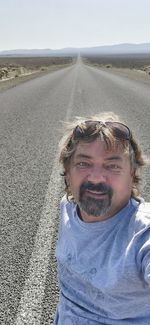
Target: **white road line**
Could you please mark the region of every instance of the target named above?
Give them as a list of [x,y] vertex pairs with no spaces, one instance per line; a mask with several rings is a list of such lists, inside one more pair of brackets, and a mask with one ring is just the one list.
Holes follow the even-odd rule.
[[34,247],[31,258],[30,265],[28,272],[28,276],[26,280],[19,307],[15,323],[17,325],[21,325],[25,324],[30,325],[40,325],[40,321],[42,312],[42,302],[44,295],[45,282],[48,270],[49,256],[51,249],[52,242],[52,238],[54,231],[54,220],[58,213],[58,199],[60,188],[60,181],[59,167],[57,162],[55,161],[47,191],[43,210],[38,230],[35,241]]
[[[44,291],[46,278],[48,270],[49,256],[51,249],[53,233],[54,233],[54,221],[58,213],[58,200],[60,191],[61,181],[60,175],[60,171],[56,154],[48,188],[45,199],[45,202],[42,213],[38,230],[36,235],[35,242],[30,262],[28,273],[19,306],[14,325],[40,325],[40,323],[42,312],[42,303],[44,296]],[[69,100],[68,107],[66,114],[66,120],[69,120],[73,107],[73,102],[75,91],[77,76],[77,67],[75,67],[74,79],[73,82],[72,89]]]

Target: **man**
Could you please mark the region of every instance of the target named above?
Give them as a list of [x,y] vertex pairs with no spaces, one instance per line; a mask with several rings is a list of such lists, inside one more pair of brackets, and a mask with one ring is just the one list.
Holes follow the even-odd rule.
[[58,242],[56,252],[58,267],[58,273],[60,289],[60,297],[54,323],[56,325],[69,325],[128,324],[145,325],[150,323],[150,204],[145,202],[139,195],[138,185],[139,181],[139,170],[146,162],[139,147],[127,125],[119,121],[118,117],[111,113],[80,120],[72,124],[63,138],[60,147],[60,161],[63,165],[67,196],[62,199],[60,210],[60,225]]

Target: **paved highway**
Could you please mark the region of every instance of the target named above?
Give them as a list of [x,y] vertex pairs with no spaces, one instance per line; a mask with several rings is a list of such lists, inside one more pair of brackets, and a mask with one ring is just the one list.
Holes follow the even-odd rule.
[[[80,59],[76,64],[72,66],[29,81],[0,93],[0,203],[1,210],[0,215],[0,259],[1,263],[0,270],[0,324],[13,325],[41,325],[53,324],[53,318],[58,296],[58,290],[56,278],[56,266],[54,252],[58,226],[58,205],[63,192],[63,185],[57,160],[57,146],[63,132],[62,121],[70,120],[75,115],[87,115],[103,111],[113,111],[121,116],[134,131],[142,146],[145,154],[150,154],[150,130],[149,126],[150,116],[150,85],[115,74],[109,70],[104,71],[84,65]],[[141,187],[145,199],[149,200],[150,194],[150,178],[148,169],[144,170],[144,181]]]

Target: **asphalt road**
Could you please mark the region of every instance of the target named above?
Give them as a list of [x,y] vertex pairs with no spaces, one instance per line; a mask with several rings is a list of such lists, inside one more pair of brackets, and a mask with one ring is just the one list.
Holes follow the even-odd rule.
[[[150,154],[150,130],[149,126],[150,116],[150,85],[139,81],[131,80],[127,77],[119,76],[110,71],[102,71],[85,65],[79,60],[75,65],[29,81],[0,93],[0,203],[1,210],[0,215],[0,299],[0,324],[14,325],[42,325],[53,324],[53,318],[58,296],[58,290],[56,276],[56,266],[54,254],[58,225],[58,210],[59,202],[63,192],[63,183],[60,176],[60,171],[57,160],[57,153],[58,143],[63,133],[62,122],[68,120],[77,115],[90,115],[102,111],[113,111],[121,116],[126,123],[131,127],[138,138],[145,154]],[[141,186],[142,194],[147,201],[150,195],[150,176],[147,168],[142,175],[144,180]]]

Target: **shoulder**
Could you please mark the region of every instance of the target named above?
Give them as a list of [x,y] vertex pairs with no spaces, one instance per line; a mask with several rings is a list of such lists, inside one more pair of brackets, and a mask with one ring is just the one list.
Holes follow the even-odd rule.
[[68,200],[66,195],[61,199],[60,206],[60,214],[61,218],[70,219],[71,215],[75,213],[74,212],[76,209],[76,204],[72,201],[70,201]]
[[150,202],[146,202],[143,200],[141,200],[141,201],[138,206],[138,207],[134,216],[135,230],[138,231],[144,231],[148,229],[150,229]]
[[74,208],[75,204],[74,202],[68,199],[66,195],[64,195],[61,200],[60,203],[60,209],[65,208]]
[[141,219],[142,220],[149,224],[150,224],[150,202],[145,202],[143,199],[139,205],[137,213],[137,219]]

